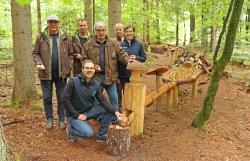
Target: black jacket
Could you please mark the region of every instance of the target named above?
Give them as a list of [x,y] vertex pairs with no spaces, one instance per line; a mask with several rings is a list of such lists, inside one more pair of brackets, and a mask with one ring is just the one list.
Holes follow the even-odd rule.
[[96,102],[95,98],[99,101],[100,105],[101,105],[108,111],[112,113],[116,112],[115,108],[108,102],[104,96],[100,87],[100,86],[97,81],[93,78],[88,82],[86,80],[82,75],[83,74],[80,74],[75,77],[70,79],[67,84],[64,91],[63,96],[62,98],[64,107],[66,111],[66,116],[68,117],[72,117],[76,119],[80,116],[79,115],[89,110],[93,107]]

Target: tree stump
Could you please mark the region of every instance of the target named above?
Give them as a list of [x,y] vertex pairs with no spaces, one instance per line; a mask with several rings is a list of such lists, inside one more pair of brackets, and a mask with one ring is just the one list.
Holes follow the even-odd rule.
[[117,125],[111,125],[109,128],[109,139],[106,148],[106,152],[111,155],[118,157],[124,158],[129,151],[130,147],[130,140],[129,131],[129,127],[121,127]]

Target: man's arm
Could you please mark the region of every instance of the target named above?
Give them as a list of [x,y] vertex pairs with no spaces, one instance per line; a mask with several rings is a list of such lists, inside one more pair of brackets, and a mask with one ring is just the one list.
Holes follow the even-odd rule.
[[116,111],[112,104],[108,101],[107,100],[104,96],[102,91],[100,87],[99,87],[97,91],[96,96],[97,99],[104,108],[108,111],[115,114]]
[[40,33],[37,37],[34,48],[32,54],[33,59],[35,63],[35,65],[43,65],[43,63],[42,59],[40,55],[40,42],[41,36]]
[[118,61],[125,65],[127,65],[129,61],[129,57],[127,53],[118,43],[119,42],[115,42],[116,44],[116,53],[118,56]]
[[88,41],[90,41],[89,39],[83,46],[83,52],[82,56],[81,61],[87,60],[88,58]]
[[145,62],[146,58],[146,56],[144,48],[142,44],[140,42],[139,55],[140,56],[136,56],[136,60],[141,62]]
[[81,46],[80,42],[74,35],[72,38],[72,43],[73,53],[74,59],[81,59],[83,55],[83,51],[84,52],[82,47]]
[[73,79],[71,79],[67,82],[62,98],[63,103],[65,110],[66,108],[68,112],[72,114],[73,118],[78,119],[78,118],[80,114],[80,113],[76,111],[71,102],[71,98],[73,94],[74,90],[74,83]]

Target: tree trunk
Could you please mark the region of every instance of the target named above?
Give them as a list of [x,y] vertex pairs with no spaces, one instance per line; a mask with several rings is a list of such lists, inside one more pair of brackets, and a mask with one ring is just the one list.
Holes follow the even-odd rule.
[[216,44],[216,35],[217,31],[216,26],[216,22],[217,16],[215,12],[215,8],[214,10],[216,4],[215,0],[212,0],[212,7],[211,12],[212,10],[211,17],[211,24],[212,22],[211,30],[211,34],[210,45],[210,49],[213,53],[215,52]]
[[0,160],[3,161],[15,161],[14,156],[13,158],[13,154],[11,150],[7,144],[4,136],[2,122],[1,124],[1,119],[0,122]]
[[86,21],[87,21],[88,25],[88,30],[91,34],[92,35],[93,35],[92,31],[93,33],[93,7],[92,0],[85,0],[84,16]]
[[217,44],[215,50],[213,58],[213,64],[216,63],[217,57],[219,50],[222,39],[226,29],[227,23],[231,13],[234,2],[234,0],[231,0],[229,6],[226,17],[223,21],[223,24],[222,29],[219,36]]
[[190,44],[194,41],[195,37],[195,33],[194,35],[195,29],[195,14],[194,16],[195,11],[194,7],[193,4],[194,6],[193,2],[191,2],[190,7],[190,38],[189,42]]
[[121,0],[109,0],[108,3],[108,19],[109,17],[108,25],[109,37],[115,37],[115,31],[114,27],[116,23],[120,23],[121,21]]
[[184,20],[184,36],[183,45],[186,45],[186,25]]
[[206,24],[206,20],[207,20],[206,18],[205,7],[206,9],[205,5],[206,5],[204,1],[202,3],[202,16],[201,14],[202,18],[202,23],[201,38],[201,44],[203,48],[207,48],[207,28],[205,24]]
[[215,64],[213,67],[213,72],[211,81],[208,87],[208,90],[205,98],[203,103],[203,107],[202,109],[197,115],[193,121],[192,124],[193,127],[202,129],[209,118],[213,108],[214,101],[218,88],[220,79],[223,72],[232,55],[237,29],[239,23],[240,15],[241,13],[244,0],[235,0],[233,9],[226,37],[224,49],[221,57]]
[[93,24],[92,22],[93,26],[93,29],[92,32],[94,36],[95,32],[94,27],[96,14],[95,13],[95,0],[93,0],[93,15],[92,13],[93,17]]
[[211,50],[214,54],[215,51],[216,45],[216,25],[213,25],[211,28]]
[[179,9],[178,11],[179,7],[179,0],[176,0],[175,3],[176,7],[175,5],[176,13],[176,45],[180,44],[179,43]]
[[38,31],[37,29],[38,33],[41,33],[42,30],[41,25],[41,11],[40,0],[37,0],[37,15],[38,27]]
[[148,0],[143,0],[144,5],[143,10],[144,15],[143,26],[143,41],[146,49],[147,49],[149,42],[150,44],[150,40],[149,36],[150,38],[149,29],[149,18],[148,13],[147,15],[149,9]]
[[[248,7],[247,6],[247,11],[246,24],[246,41],[250,40],[249,39],[249,31],[250,17],[250,8]],[[250,3],[250,0],[248,0],[249,1]]]
[[28,98],[33,97],[37,97],[38,95],[36,90],[34,73],[33,68],[34,67],[31,55],[32,51],[32,33],[31,12],[30,5],[27,5],[22,7],[13,0],[11,0],[11,8],[12,26],[13,40],[14,66],[14,84],[12,98],[13,103],[18,103],[17,105]]
[[159,44],[161,43],[160,36],[161,32],[160,31],[160,20],[158,11],[159,7],[159,0],[156,0],[156,11],[155,9],[156,19],[155,23],[156,25],[156,43]]

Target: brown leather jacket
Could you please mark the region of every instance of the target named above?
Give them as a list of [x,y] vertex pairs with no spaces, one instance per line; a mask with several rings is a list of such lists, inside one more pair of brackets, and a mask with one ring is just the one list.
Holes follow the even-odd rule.
[[[40,80],[51,80],[52,60],[51,41],[47,30],[43,31],[45,32],[39,34],[36,40],[33,52],[33,59],[36,65],[43,65],[45,66],[45,70],[39,70],[38,72],[38,76]],[[82,52],[80,47],[76,44],[72,43],[72,41],[70,37],[65,34],[60,35],[58,50],[59,50],[59,77],[66,78],[70,77],[71,75],[72,64],[71,61],[74,56],[75,55]]]
[[[118,76],[117,67],[117,61],[119,61],[124,64],[126,65],[128,62],[128,55],[123,48],[121,48],[117,41],[113,39],[107,38],[105,46],[105,84],[107,85],[111,84],[116,81]],[[95,36],[91,38],[93,39],[88,40],[84,45],[83,50],[84,48],[83,59],[83,60],[87,59],[91,59],[94,63],[95,64],[99,65],[99,53],[100,51],[99,46],[96,40],[96,36]]]

